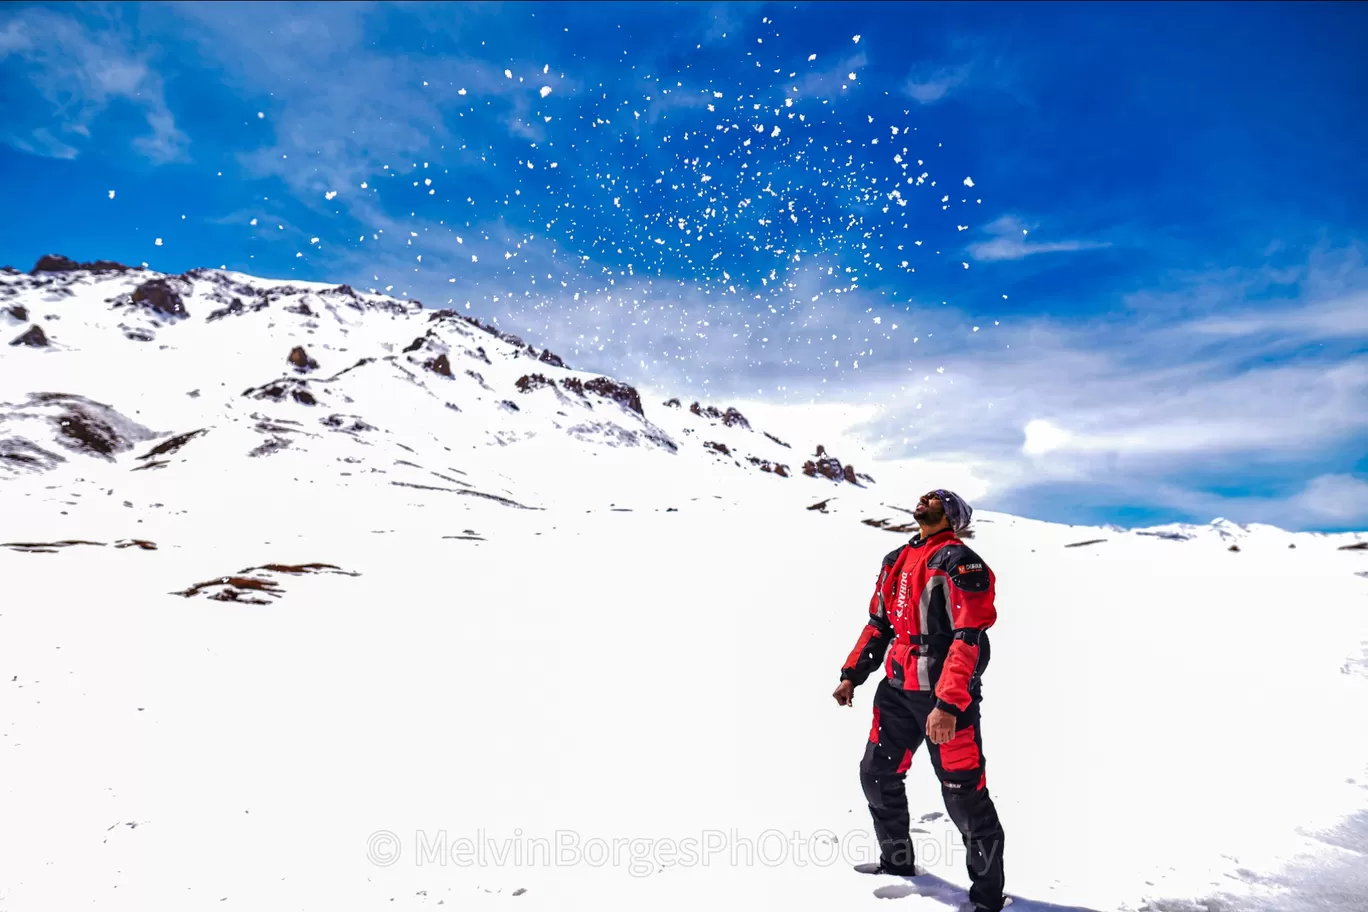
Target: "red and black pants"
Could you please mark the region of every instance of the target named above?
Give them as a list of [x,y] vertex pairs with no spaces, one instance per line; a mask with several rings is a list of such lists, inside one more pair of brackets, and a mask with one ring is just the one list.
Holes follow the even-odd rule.
[[[910,835],[910,820],[905,789],[905,775],[925,738],[927,719],[937,703],[935,693],[903,690],[882,679],[875,693],[871,736],[859,770],[884,863],[897,867],[910,867],[915,861]],[[1003,857],[1004,834],[993,802],[987,790],[979,718],[979,699],[976,693],[970,705],[958,718],[955,737],[943,744],[926,744],[931,762],[941,785],[947,813],[961,834],[967,854],[967,867],[971,881],[970,898],[977,908],[993,912],[1002,909],[1004,880]]]

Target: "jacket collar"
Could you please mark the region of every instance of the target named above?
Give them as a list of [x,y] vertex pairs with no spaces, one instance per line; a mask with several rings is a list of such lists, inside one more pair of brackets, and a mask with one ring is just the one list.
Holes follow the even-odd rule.
[[914,548],[919,548],[931,541],[935,541],[943,536],[947,536],[954,537],[954,529],[944,529],[937,532],[933,533],[924,540],[919,533],[909,541],[909,545]]

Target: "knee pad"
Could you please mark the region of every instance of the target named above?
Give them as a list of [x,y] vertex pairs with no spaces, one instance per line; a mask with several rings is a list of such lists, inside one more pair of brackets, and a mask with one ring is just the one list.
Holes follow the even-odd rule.
[[880,774],[870,769],[869,765],[862,763],[860,769],[860,779],[862,788],[867,801],[871,807],[880,808],[884,807],[884,794]]

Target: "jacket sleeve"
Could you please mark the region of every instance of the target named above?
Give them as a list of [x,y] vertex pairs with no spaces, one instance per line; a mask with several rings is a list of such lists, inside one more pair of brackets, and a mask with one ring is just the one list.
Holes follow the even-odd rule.
[[953,638],[936,687],[937,707],[957,716],[968,708],[970,701],[969,685],[980,659],[980,636],[996,622],[995,597],[995,578],[991,570],[972,552],[965,549],[964,555],[948,571],[950,583],[946,590],[954,629]]
[[843,665],[840,676],[842,681],[850,680],[857,686],[864,683],[871,673],[881,665],[894,633],[892,625],[887,618],[883,595],[885,582],[892,569],[886,562],[881,569],[869,607],[869,618],[856,644]]

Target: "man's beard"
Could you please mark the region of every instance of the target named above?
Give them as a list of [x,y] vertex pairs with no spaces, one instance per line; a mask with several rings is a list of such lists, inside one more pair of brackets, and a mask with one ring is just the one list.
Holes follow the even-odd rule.
[[945,513],[943,508],[939,508],[929,505],[918,505],[914,510],[914,517],[922,524],[928,526],[935,526],[940,524],[945,518]]

